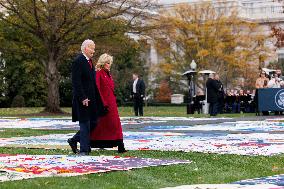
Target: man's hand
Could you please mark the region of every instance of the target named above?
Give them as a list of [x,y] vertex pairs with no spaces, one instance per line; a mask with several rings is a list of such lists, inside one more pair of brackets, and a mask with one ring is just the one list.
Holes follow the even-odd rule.
[[104,115],[108,113],[109,111],[109,107],[108,106],[104,106],[103,111],[103,113]]
[[90,100],[88,98],[82,101],[82,102],[84,106],[88,106],[88,104]]

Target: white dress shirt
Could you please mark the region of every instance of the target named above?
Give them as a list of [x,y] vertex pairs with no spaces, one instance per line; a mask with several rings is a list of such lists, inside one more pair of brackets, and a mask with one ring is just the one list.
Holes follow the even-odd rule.
[[82,53],[85,57],[87,60],[88,62],[90,58],[89,58],[83,53]]
[[136,87],[138,80],[138,78],[134,80],[133,85],[133,93],[136,93],[137,92]]

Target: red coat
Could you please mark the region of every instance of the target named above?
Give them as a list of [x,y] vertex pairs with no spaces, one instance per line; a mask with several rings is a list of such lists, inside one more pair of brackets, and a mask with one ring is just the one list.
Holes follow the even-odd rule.
[[99,71],[97,71],[96,76],[96,82],[98,90],[102,100],[103,105],[108,107],[108,112],[107,114],[103,116],[98,118],[97,126],[95,128],[92,132],[91,135],[91,140],[119,140],[123,139],[122,129],[117,107],[116,98],[114,92],[114,83],[112,77],[109,72],[106,71],[102,69]]

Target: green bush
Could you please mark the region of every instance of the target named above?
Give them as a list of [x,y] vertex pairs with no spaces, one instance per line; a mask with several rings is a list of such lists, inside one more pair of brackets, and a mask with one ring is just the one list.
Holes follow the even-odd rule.
[[12,107],[25,107],[25,101],[24,97],[20,95],[16,95],[13,99],[11,106]]

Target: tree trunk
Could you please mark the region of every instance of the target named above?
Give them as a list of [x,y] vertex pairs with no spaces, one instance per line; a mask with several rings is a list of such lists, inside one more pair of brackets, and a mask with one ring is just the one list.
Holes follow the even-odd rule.
[[52,60],[54,59],[49,59],[49,60],[45,69],[46,80],[48,85],[48,94],[47,103],[45,109],[45,111],[52,113],[62,113],[61,108],[60,110],[60,106],[59,87],[60,75],[58,71],[56,61]]

